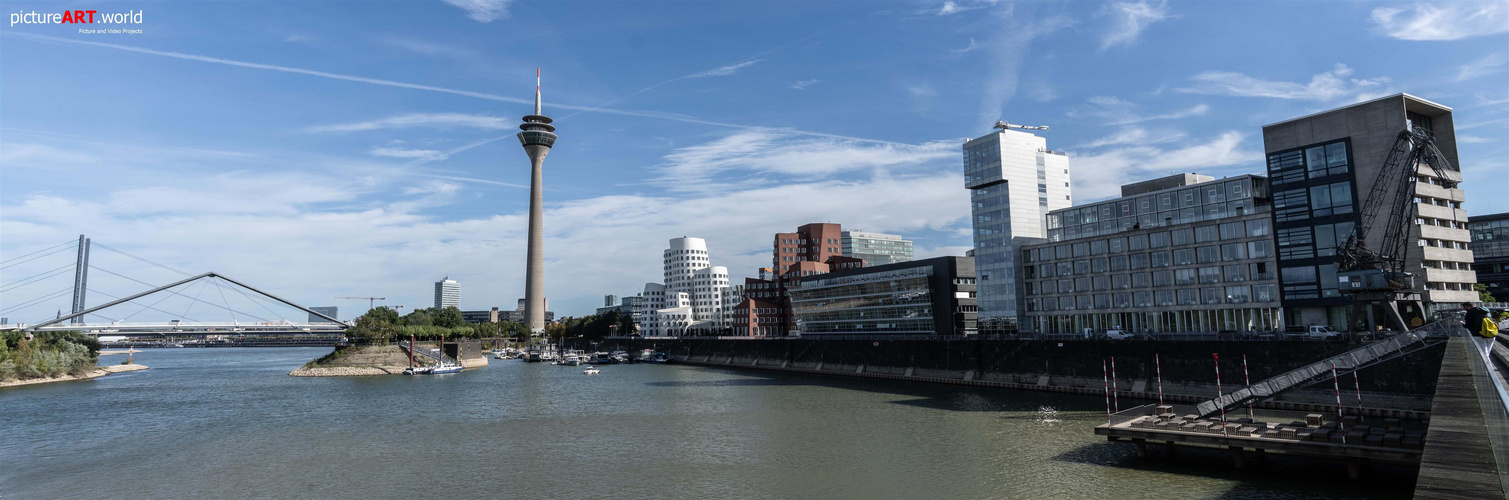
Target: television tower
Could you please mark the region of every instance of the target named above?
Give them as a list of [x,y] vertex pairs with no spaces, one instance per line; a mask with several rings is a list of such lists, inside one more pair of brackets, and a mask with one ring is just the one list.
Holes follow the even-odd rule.
[[544,304],[542,187],[543,161],[557,139],[554,126],[550,125],[552,119],[543,115],[541,109],[540,72],[537,67],[537,84],[533,114],[525,116],[517,135],[532,164],[528,234],[525,304],[525,316],[532,336],[542,334],[544,330],[545,312]]

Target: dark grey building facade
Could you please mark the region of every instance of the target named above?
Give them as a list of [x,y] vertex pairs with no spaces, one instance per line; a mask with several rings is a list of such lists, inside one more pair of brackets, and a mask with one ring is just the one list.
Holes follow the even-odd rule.
[[972,335],[976,333],[978,316],[974,260],[970,257],[940,257],[935,258],[801,277],[796,286],[788,289],[794,314],[801,336],[846,335],[935,335],[939,336]]

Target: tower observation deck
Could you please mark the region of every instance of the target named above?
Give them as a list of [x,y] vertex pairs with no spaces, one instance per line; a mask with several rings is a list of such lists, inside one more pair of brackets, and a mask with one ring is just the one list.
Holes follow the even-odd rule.
[[537,68],[537,84],[534,109],[534,113],[524,117],[517,136],[531,161],[531,182],[526,275],[525,306],[526,321],[533,336],[544,333],[545,312],[543,282],[543,225],[542,204],[543,182],[543,161],[557,139],[552,119],[542,114],[539,80],[539,71]]

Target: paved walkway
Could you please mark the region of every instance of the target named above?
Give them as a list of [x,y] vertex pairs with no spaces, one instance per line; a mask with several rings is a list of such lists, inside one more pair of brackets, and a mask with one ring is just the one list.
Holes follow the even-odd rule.
[[1415,493],[1417,499],[1506,499],[1488,436],[1489,430],[1485,421],[1467,356],[1476,356],[1468,339],[1454,336],[1449,340],[1438,381]]

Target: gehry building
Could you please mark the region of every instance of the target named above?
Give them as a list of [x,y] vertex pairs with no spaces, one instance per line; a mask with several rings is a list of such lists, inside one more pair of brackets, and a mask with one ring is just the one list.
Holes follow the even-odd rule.
[[641,336],[658,336],[715,335],[729,327],[724,313],[730,294],[727,267],[711,265],[705,239],[690,237],[670,239],[669,246],[663,253],[663,283],[647,283],[642,294],[643,300],[635,309]]

